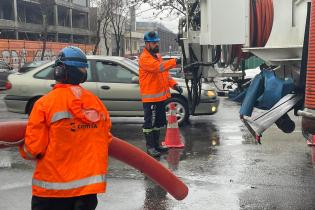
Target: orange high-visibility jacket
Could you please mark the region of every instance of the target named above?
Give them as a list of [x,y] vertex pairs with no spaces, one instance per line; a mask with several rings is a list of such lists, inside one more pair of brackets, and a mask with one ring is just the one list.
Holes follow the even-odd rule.
[[169,87],[173,88],[175,84],[177,84],[169,74],[169,69],[176,67],[176,59],[171,59],[167,61],[163,61],[160,55],[156,58],[150,54],[150,52],[145,48],[140,56],[139,61],[139,75],[140,93],[142,102],[156,102],[163,101],[171,97]]
[[37,162],[32,181],[32,189],[33,195],[44,197],[71,197],[89,194],[95,194],[105,192],[106,186],[106,177],[108,161],[108,146],[112,139],[110,131],[111,123],[108,112],[100,100],[93,94],[78,85],[60,84],[56,84],[52,91],[38,100],[35,104],[30,116],[26,129],[25,144],[18,149],[24,159],[36,159]]

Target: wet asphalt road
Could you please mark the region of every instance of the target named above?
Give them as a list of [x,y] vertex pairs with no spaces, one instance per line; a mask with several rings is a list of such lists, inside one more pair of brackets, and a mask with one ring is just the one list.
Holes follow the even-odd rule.
[[[222,98],[218,114],[212,116],[192,117],[189,124],[180,129],[182,138],[186,146],[183,150],[173,150],[161,157],[160,162],[170,169],[186,183],[189,188],[189,195],[182,201],[178,201],[147,179],[139,172],[114,159],[110,159],[108,186],[106,194],[99,195],[99,204],[97,209],[120,210],[134,210],[138,209],[157,210],[184,210],[196,209],[200,210],[261,209],[315,209],[315,179],[310,150],[306,145],[300,131],[300,119],[296,118],[296,129],[294,133],[284,134],[274,126],[265,132],[262,139],[262,145],[257,145],[252,137],[238,118],[239,105]],[[22,160],[19,156],[15,148],[0,151],[0,210],[11,210],[30,209],[31,187],[31,179],[33,168],[33,163]],[[145,144],[141,132],[142,118],[112,118],[113,124],[113,134],[144,150]],[[0,121],[4,121],[25,118],[25,115],[7,113],[0,94]]]

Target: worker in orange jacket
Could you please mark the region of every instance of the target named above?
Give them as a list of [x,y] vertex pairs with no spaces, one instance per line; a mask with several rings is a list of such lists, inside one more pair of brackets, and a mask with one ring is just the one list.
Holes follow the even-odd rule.
[[62,49],[55,63],[54,76],[57,82],[52,91],[42,97],[36,102],[30,115],[26,130],[25,144],[20,147],[19,150],[23,158],[28,159],[36,160],[36,166],[32,181],[32,210],[94,210],[97,205],[97,193],[101,193],[105,192],[106,186],[106,177],[108,161],[108,146],[112,139],[110,131],[111,127],[111,121],[107,110],[99,99],[94,95],[80,86],[79,84],[85,82],[87,78],[87,69],[88,65],[86,56],[79,48],[70,46]]
[[182,94],[182,89],[170,75],[169,70],[173,68],[178,64],[180,64],[180,59],[171,59],[167,61],[163,61],[159,52],[159,43],[160,39],[158,33],[154,31],[146,32],[144,36],[145,47],[139,59],[139,73],[140,93],[143,104],[144,112],[144,118],[143,131],[146,141],[147,153],[154,157],[159,157],[161,153],[167,151],[167,148],[160,145],[159,139],[160,133],[160,129],[166,124],[165,101],[171,97],[170,88],[172,88]]

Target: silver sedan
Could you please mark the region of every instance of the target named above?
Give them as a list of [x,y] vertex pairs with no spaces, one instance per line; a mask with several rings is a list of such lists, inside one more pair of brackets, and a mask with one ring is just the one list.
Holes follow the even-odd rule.
[[[87,81],[81,85],[99,97],[108,109],[111,116],[143,116],[143,109],[139,92],[138,65],[126,58],[109,56],[92,56],[87,56],[89,64]],[[51,90],[55,83],[53,72],[53,66],[54,62],[50,62],[25,73],[16,73],[9,75],[7,87],[11,88],[7,90],[7,94],[5,97],[5,101],[8,111],[22,113],[30,113],[36,100]],[[175,91],[171,90],[172,97],[166,101],[166,109],[168,111],[170,102],[175,102],[178,122],[180,125],[189,119],[190,113],[187,90],[183,79],[178,78],[174,78],[184,90],[182,96]],[[209,85],[203,83],[202,90],[202,94],[200,103],[196,108],[194,115],[210,115],[216,113],[218,109],[219,101],[216,91]]]

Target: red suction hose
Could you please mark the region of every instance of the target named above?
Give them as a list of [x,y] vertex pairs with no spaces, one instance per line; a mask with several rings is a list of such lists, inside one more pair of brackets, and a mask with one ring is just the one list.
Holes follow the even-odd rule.
[[315,0],[312,0],[311,5],[310,25],[309,34],[308,58],[306,79],[305,100],[305,108],[311,109],[315,110]]
[[24,139],[26,128],[27,121],[13,121],[11,122],[0,122],[0,149],[3,148],[15,146],[17,146],[24,143]]
[[[131,166],[144,173],[148,177],[154,181],[158,184],[165,190],[172,195],[175,199],[179,200],[183,200],[188,194],[188,187],[169,170],[153,158],[138,148],[114,136],[109,148],[109,155],[114,158],[119,160]],[[24,143],[23,139],[24,139],[27,121],[14,121],[12,122],[0,122],[0,148],[4,148],[8,147],[17,146]]]

